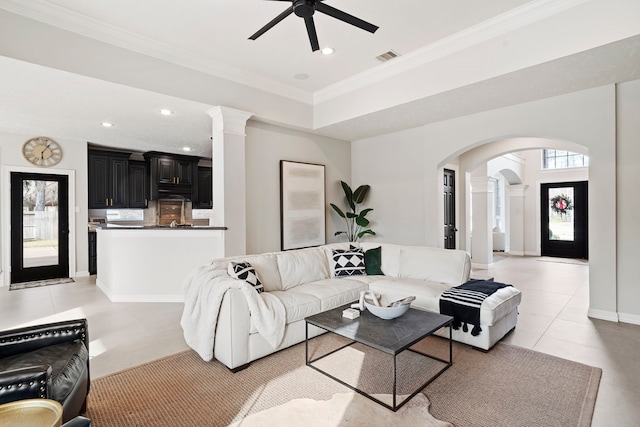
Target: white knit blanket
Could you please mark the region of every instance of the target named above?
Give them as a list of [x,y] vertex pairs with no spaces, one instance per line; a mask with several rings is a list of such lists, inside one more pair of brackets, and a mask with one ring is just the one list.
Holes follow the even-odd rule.
[[191,272],[184,282],[183,287],[185,294],[185,305],[181,321],[186,343],[198,353],[206,361],[213,360],[215,336],[218,316],[224,295],[230,289],[240,289],[247,301],[252,321],[258,332],[269,344],[275,348],[281,343],[284,333],[286,315],[284,306],[278,298],[265,292],[257,293],[255,289],[245,281],[231,278],[224,269],[214,265],[201,267]]

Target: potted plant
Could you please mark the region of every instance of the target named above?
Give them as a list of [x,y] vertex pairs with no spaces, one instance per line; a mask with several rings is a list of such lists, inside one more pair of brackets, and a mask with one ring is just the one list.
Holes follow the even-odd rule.
[[369,212],[374,209],[369,208],[358,211],[358,205],[362,204],[366,197],[370,189],[370,185],[361,185],[354,192],[346,182],[340,181],[349,209],[343,212],[339,207],[332,203],[330,205],[338,214],[341,218],[345,219],[347,227],[347,231],[339,231],[335,233],[335,237],[341,234],[346,234],[349,242],[356,242],[366,234],[375,235],[375,232],[367,228],[370,222],[366,217]]

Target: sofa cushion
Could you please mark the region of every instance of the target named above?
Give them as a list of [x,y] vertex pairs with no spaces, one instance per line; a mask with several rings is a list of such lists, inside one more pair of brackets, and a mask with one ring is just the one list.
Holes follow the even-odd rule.
[[352,248],[343,250],[338,249],[334,249],[332,259],[333,261],[334,277],[342,277],[360,275],[365,275],[365,255],[363,250],[358,248]]
[[[423,309],[435,312],[439,312],[439,303],[440,295],[446,290],[450,288],[447,284],[440,283],[415,279],[406,279],[394,278],[383,276],[385,279],[377,280],[370,283],[369,288],[374,292],[397,299],[412,295],[416,296],[416,300],[412,303],[412,307]],[[513,287],[506,287],[499,290],[485,299],[482,304],[480,310],[480,319],[481,325],[491,326],[515,309],[521,303],[521,292]]]
[[394,277],[398,277],[400,257],[400,252],[403,246],[399,245],[383,243],[371,243],[368,242],[359,244],[361,248],[366,251],[379,247],[381,247],[381,268],[385,275]]
[[414,279],[418,279],[444,283],[454,286],[460,285],[468,280],[470,269],[470,263],[468,254],[464,251],[427,247],[412,247],[408,246],[402,248],[400,252],[399,272],[396,277]]
[[281,301],[285,308],[286,316],[286,324],[289,324],[307,317],[321,312],[321,302],[319,298],[307,293],[297,292],[297,288],[286,291],[277,291],[269,293],[275,296]]
[[241,262],[248,262],[255,270],[263,286],[265,291],[283,290],[275,254],[269,253],[270,254],[249,255],[245,255],[230,257],[212,261],[211,266],[217,269],[228,269],[228,261]]
[[331,279],[326,279],[301,285],[295,288],[295,292],[311,295],[319,299],[321,303],[321,312],[338,307],[345,304],[355,302],[359,299],[360,291],[368,289],[368,285],[360,281],[354,280],[350,278],[335,278]]
[[249,262],[238,262],[230,261],[228,268],[228,273],[231,277],[245,281],[253,287],[259,293],[263,292],[264,288],[255,270]]
[[80,339],[76,341],[69,342],[48,346],[26,353],[19,354],[0,359],[0,367],[5,371],[42,365],[51,366],[52,390],[52,394],[51,399],[62,402],[67,398],[78,381],[82,380],[84,371],[87,370],[87,362],[89,358],[89,354],[84,344]]
[[310,248],[277,253],[276,256],[283,291],[297,286],[301,284],[323,279],[330,277],[327,259],[324,251],[320,248]]
[[449,285],[436,282],[413,279],[404,279],[387,277],[384,279],[375,281],[369,284],[370,290],[385,296],[385,300],[394,300],[410,296],[414,296],[417,298],[411,303],[412,307],[419,308],[435,312],[439,312],[439,296],[446,290],[450,288]]

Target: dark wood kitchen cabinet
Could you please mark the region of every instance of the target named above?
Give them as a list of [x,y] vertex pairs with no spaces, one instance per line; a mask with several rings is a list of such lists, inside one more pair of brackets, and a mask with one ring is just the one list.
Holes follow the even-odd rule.
[[128,183],[129,181],[128,204],[128,208],[147,208],[148,204],[150,187],[149,184],[150,180],[148,163],[144,161],[130,160],[129,162]]
[[122,208],[126,208],[128,201],[128,164],[130,153],[125,153],[95,150],[89,150],[88,155],[88,183],[89,209]]
[[194,208],[203,209],[208,209],[212,208],[212,168],[210,167],[198,166],[198,196],[196,201],[194,201]]
[[89,251],[88,266],[89,274],[93,275],[97,274],[97,233],[94,231],[88,231],[88,253]]
[[150,173],[150,190],[149,199],[154,200],[169,195],[181,195],[188,199],[194,199],[197,195],[198,183],[197,178],[197,164],[200,157],[193,156],[177,155],[158,152],[148,152],[144,154],[145,159],[149,161]]

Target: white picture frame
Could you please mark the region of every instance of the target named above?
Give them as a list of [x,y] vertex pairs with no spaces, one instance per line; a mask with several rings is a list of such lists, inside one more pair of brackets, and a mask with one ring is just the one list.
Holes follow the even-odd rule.
[[281,191],[281,250],[289,250],[322,245],[326,243],[325,165],[305,163],[285,160],[280,160]]

